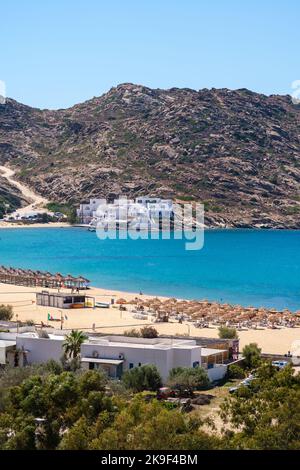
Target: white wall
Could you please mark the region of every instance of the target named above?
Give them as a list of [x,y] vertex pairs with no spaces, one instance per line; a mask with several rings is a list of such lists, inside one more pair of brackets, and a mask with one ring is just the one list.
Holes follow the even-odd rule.
[[163,378],[166,379],[169,371],[168,365],[172,363],[171,356],[172,350],[168,349],[161,349],[153,348],[155,349],[134,348],[123,345],[114,345],[110,344],[109,346],[96,344],[83,344],[81,350],[81,357],[93,357],[95,350],[99,356],[99,357],[107,359],[118,359],[120,354],[123,354],[125,359],[123,365],[123,371],[128,370],[130,362],[136,368],[139,364],[155,364],[158,368]]
[[118,359],[120,354],[124,355],[123,371],[129,369],[130,362],[135,367],[139,365],[150,364],[155,364],[159,370],[164,382],[167,378],[170,370],[174,367],[182,366],[183,367],[193,367],[193,362],[198,361],[201,363],[200,353],[201,349],[200,347],[190,348],[184,348],[184,346],[179,348],[160,348],[158,343],[154,349],[149,348],[137,347],[137,348],[126,346],[126,344],[118,345],[113,345],[113,343],[105,344],[101,345],[97,344],[89,344],[87,343],[82,345],[81,352],[82,357],[93,357],[94,352],[97,352],[99,357],[109,359]]
[[183,347],[173,349],[173,363],[172,367],[193,367],[193,362],[198,361],[200,366],[201,364],[201,347],[189,348],[184,348],[184,346],[181,346]]
[[17,333],[16,335],[16,333],[6,332],[0,332],[0,340],[16,340]]
[[225,377],[227,370],[227,366],[222,364],[219,364],[214,367],[210,369],[207,369],[206,371],[211,382],[223,379]]
[[57,339],[35,338],[17,336],[17,348],[21,349],[22,348],[29,351],[27,355],[28,363],[30,364],[47,362],[48,360],[53,359],[59,361],[63,354],[62,344],[63,344],[64,339]]

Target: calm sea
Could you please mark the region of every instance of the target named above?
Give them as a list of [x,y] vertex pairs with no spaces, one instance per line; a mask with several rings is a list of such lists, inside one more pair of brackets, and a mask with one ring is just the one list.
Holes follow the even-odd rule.
[[228,230],[216,230],[206,231],[204,247],[201,251],[185,251],[183,240],[99,240],[95,234],[79,228],[44,228],[40,229],[0,229],[0,264],[86,276],[95,286],[130,291],[141,291],[145,293],[189,298],[206,299],[237,304],[273,307],[280,309],[287,308],[294,310],[300,309],[300,231]]

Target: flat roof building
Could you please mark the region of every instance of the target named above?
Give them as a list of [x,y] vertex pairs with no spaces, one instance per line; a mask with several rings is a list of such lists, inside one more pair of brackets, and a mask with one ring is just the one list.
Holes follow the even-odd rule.
[[[150,339],[108,335],[103,337],[91,336],[81,345],[81,364],[83,369],[104,369],[111,378],[120,378],[125,371],[146,364],[153,364],[157,366],[164,382],[167,380],[170,370],[175,367],[196,367],[201,366],[206,369],[211,381],[223,379],[227,369],[228,350],[224,349],[202,348],[194,340],[182,339],[160,338]],[[59,361],[63,354],[63,344],[66,334],[54,333],[48,333],[48,337],[40,337],[34,332],[15,334],[16,348],[23,354],[22,363],[27,364],[41,363],[53,359]]]
[[56,293],[45,291],[36,294],[36,301],[37,305],[49,307],[53,307],[61,309],[81,308],[90,307],[94,307],[95,302],[93,297],[88,296],[84,294],[64,293]]

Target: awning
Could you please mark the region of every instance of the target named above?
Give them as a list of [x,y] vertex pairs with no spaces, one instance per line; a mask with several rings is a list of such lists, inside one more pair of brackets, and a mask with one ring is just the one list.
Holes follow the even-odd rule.
[[107,359],[101,358],[87,357],[83,357],[82,359],[81,357],[81,362],[88,363],[95,363],[102,364],[113,365],[117,366],[123,363],[125,361],[123,360]]
[[217,355],[228,352],[227,350],[218,349],[208,348],[203,348],[202,346],[201,351],[201,357],[207,357],[215,355]]

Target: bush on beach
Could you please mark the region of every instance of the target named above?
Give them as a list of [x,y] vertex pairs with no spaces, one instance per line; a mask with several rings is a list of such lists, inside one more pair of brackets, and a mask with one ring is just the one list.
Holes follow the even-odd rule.
[[154,327],[150,326],[146,326],[140,329],[142,338],[156,338],[159,336],[158,333],[158,332]]
[[218,335],[220,339],[238,339],[238,335],[236,329],[225,326],[220,326],[218,330]]
[[13,316],[13,309],[11,305],[6,305],[2,304],[1,306],[0,304],[0,320],[4,321],[8,321],[12,320]]

